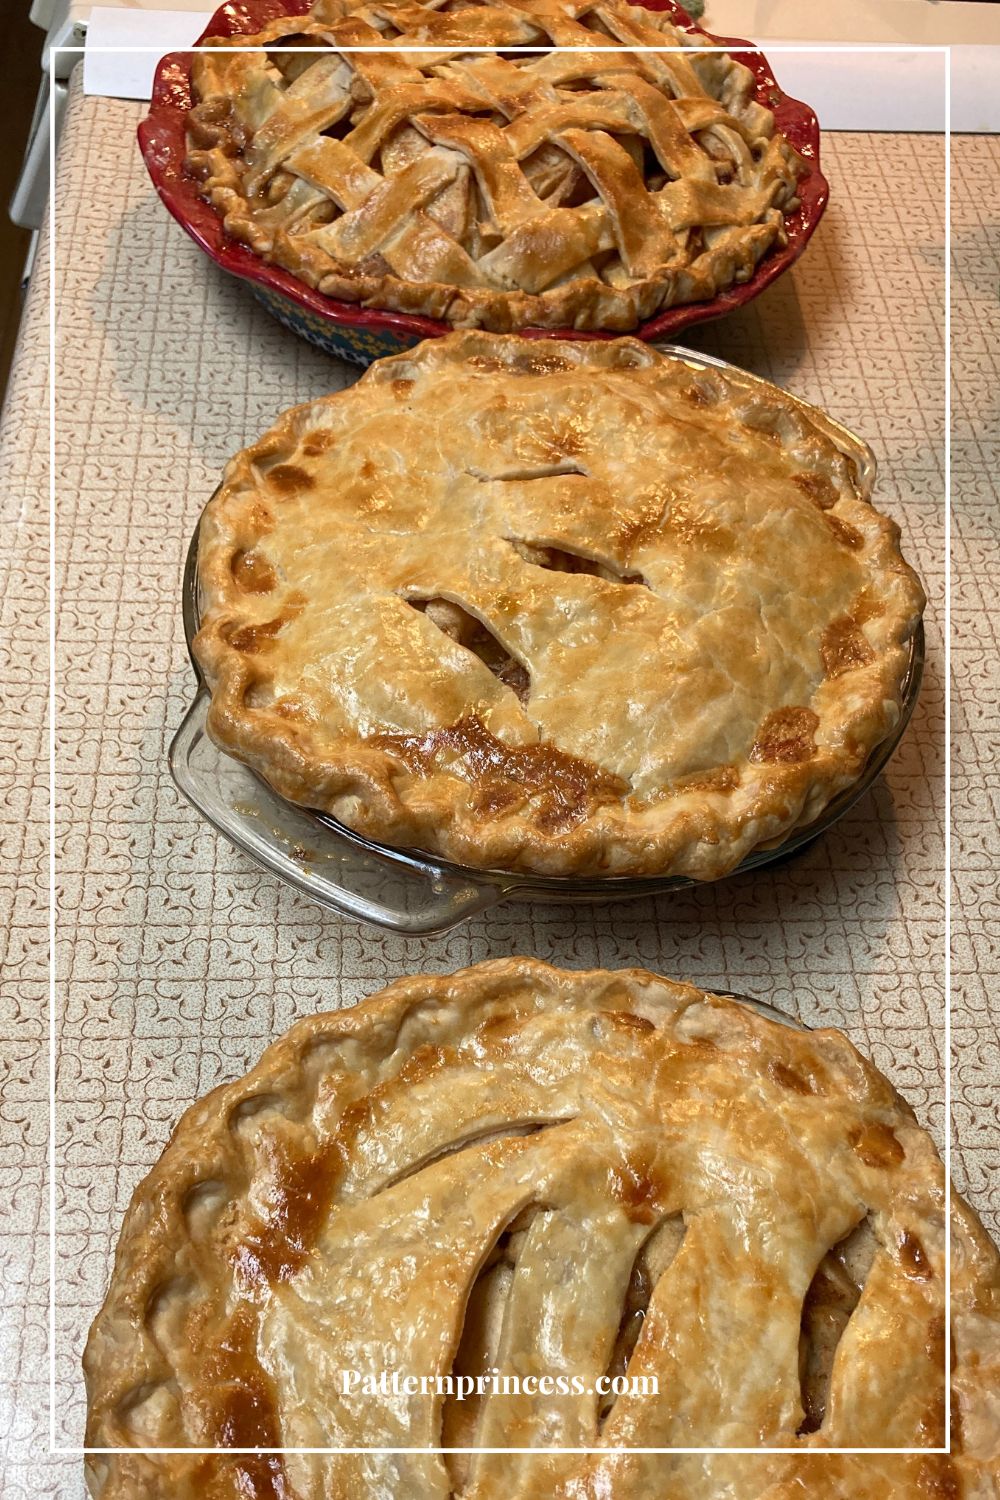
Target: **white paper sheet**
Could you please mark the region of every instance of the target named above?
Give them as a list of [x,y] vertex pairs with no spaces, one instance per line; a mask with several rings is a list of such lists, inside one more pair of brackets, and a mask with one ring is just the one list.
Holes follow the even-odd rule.
[[152,79],[157,62],[166,53],[187,48],[203,33],[215,10],[193,11],[124,9],[96,6],[91,10],[87,23],[83,84],[85,94],[147,101],[151,96]]
[[[769,39],[760,43],[784,92],[809,103],[815,111],[823,130],[943,132],[945,122],[945,85],[947,58],[943,50],[781,51],[783,47],[815,48],[823,44]],[[1000,132],[1000,46],[962,46],[951,48],[951,123],[953,132]]]
[[[769,40],[762,44],[784,91],[810,103],[825,130],[941,132],[945,124],[945,55],[940,51],[816,51],[817,44],[793,39]],[[164,53],[189,47],[203,31],[214,12],[94,7],[88,19],[84,72],[85,93],[138,100],[149,99],[155,64]],[[1000,131],[1000,48],[991,46],[959,46],[952,48],[952,127],[954,131]],[[784,47],[804,49],[783,52]]]

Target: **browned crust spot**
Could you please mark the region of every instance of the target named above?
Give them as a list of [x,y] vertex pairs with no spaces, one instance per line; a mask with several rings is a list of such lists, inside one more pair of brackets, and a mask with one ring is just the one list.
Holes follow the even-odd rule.
[[781,446],[781,435],[774,427],[763,425],[760,421],[748,420],[740,424],[744,430],[752,436],[760,438],[775,446]]
[[698,408],[706,408],[716,404],[717,394],[702,383],[692,383],[682,389],[680,393],[683,400],[692,406]]
[[304,436],[301,445],[303,454],[310,457],[320,456],[331,448],[335,441],[335,435],[328,429],[320,428]]
[[851,550],[860,550],[863,546],[863,538],[860,532],[838,517],[825,512],[824,519],[836,541]]
[[622,519],[610,534],[610,541],[621,554],[630,557],[637,548],[660,536],[666,524],[665,513],[673,500],[673,491],[653,488],[636,501],[636,509],[632,515]]
[[545,352],[535,347],[526,346],[522,348],[517,348],[510,359],[503,362],[503,368],[509,370],[513,373],[534,376],[568,371],[574,368],[573,363],[565,357],[554,353]]
[[630,1221],[643,1224],[652,1224],[659,1215],[659,1206],[665,1193],[665,1186],[655,1169],[654,1163],[645,1155],[636,1154],[622,1160],[619,1165],[609,1170],[609,1186],[612,1197],[623,1209]]
[[487,784],[474,794],[471,805],[476,814],[488,817],[511,811],[525,801],[524,793],[510,783],[500,782],[492,782]]
[[313,476],[301,467],[291,464],[277,464],[266,473],[266,480],[269,486],[284,496],[313,488],[316,482]]
[[261,1136],[260,1148],[267,1156],[268,1210],[266,1217],[258,1220],[243,1236],[230,1255],[237,1281],[248,1290],[257,1285],[271,1285],[290,1278],[306,1262],[328,1213],[343,1170],[343,1151],[337,1138],[311,1153],[296,1153],[276,1134],[268,1131]]
[[224,636],[229,646],[234,650],[245,655],[257,655],[269,649],[280,632],[299,613],[301,608],[290,604],[279,615],[268,621],[240,626]]
[[538,450],[540,455],[555,462],[577,455],[583,451],[586,445],[583,435],[567,425],[553,430],[551,435],[538,433]]
[[266,649],[287,622],[286,616],[279,616],[272,620],[257,624],[241,626],[227,636],[228,644],[238,653],[250,655],[257,654]]
[[815,753],[815,733],[820,720],[814,711],[803,706],[789,706],[774,711],[765,718],[761,724],[749,755],[751,762],[764,763],[796,764],[808,761]]
[[913,1280],[926,1281],[932,1279],[933,1271],[924,1248],[918,1237],[908,1231],[903,1231],[899,1238],[898,1248],[900,1262],[906,1275]]
[[884,613],[884,602],[874,595],[869,588],[864,588],[853,604],[851,615],[856,625],[860,626],[873,619],[877,618]]
[[922,1500],[961,1500],[963,1492],[963,1484],[956,1466],[950,1457],[928,1457],[921,1462],[917,1479],[917,1492]]
[[709,792],[727,793],[736,790],[740,783],[740,777],[736,768],[730,765],[724,765],[682,778],[671,785],[671,791],[675,793],[704,791]]
[[411,772],[424,775],[433,770],[446,770],[474,784],[482,811],[488,812],[498,805],[511,805],[511,798],[535,802],[535,822],[542,831],[555,832],[581,821],[595,806],[620,801],[629,794],[629,784],[594,763],[572,755],[545,741],[511,747],[498,739],[473,715],[447,727],[422,735],[374,734],[364,742],[395,757]]
[[876,1168],[890,1168],[901,1164],[905,1158],[905,1150],[890,1127],[877,1121],[854,1127],[849,1133],[847,1140],[857,1155],[866,1165]]
[[655,1024],[648,1018],[630,1011],[614,1010],[605,1012],[604,1019],[619,1028],[643,1034],[647,1034],[656,1030]]
[[801,1095],[808,1095],[814,1093],[812,1082],[778,1059],[773,1059],[768,1066],[768,1074],[777,1083],[784,1088]]
[[398,1086],[411,1086],[424,1081],[450,1064],[455,1063],[455,1054],[453,1049],[436,1046],[430,1043],[426,1043],[413,1051],[400,1067],[395,1081]]
[[[272,1448],[282,1446],[274,1385],[259,1363],[256,1344],[256,1314],[246,1303],[238,1305],[226,1323],[218,1341],[203,1352],[203,1377],[207,1391],[211,1391],[208,1440],[211,1446],[242,1448]],[[286,1500],[289,1492],[282,1456],[273,1454],[243,1454],[232,1458],[233,1493],[244,1494],[258,1500]],[[207,1456],[201,1462],[206,1495],[212,1493],[212,1482],[217,1470],[217,1461]]]
[[277,581],[273,567],[266,560],[254,552],[240,550],[233,556],[231,567],[232,575],[238,587],[244,592],[254,594],[262,594],[272,591]]
[[827,475],[814,472],[802,471],[791,476],[792,482],[823,511],[831,509],[835,504],[838,497],[836,488]]
[[669,505],[655,529],[645,535],[666,536],[679,545],[686,546],[699,545],[717,552],[730,552],[735,546],[735,539],[732,531],[709,512],[690,501],[678,500]]
[[835,678],[848,671],[870,664],[875,658],[874,651],[858,626],[856,618],[849,615],[832,621],[825,630],[821,638],[820,652],[825,674],[829,678]]

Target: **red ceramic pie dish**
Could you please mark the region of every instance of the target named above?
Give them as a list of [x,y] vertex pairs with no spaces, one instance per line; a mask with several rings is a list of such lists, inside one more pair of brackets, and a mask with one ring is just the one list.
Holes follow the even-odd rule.
[[[166,55],[157,67],[149,113],[138,128],[139,144],[153,183],[170,213],[220,267],[249,283],[256,296],[281,322],[331,354],[367,365],[372,359],[409,348],[425,338],[450,333],[451,325],[423,316],[370,308],[325,296],[280,267],[269,264],[226,234],[217,212],[199,196],[199,182],[185,171],[187,114],[192,104],[191,52]],[[820,169],[820,132],[814,111],[782,92],[765,57],[743,40],[717,37],[701,32],[674,0],[641,0],[648,8],[668,12],[676,26],[706,36],[713,45],[722,46],[753,72],[757,99],[774,112],[776,126],[807,163],[799,184],[800,205],[787,219],[788,244],[765,255],[750,279],[707,301],[674,306],[639,325],[634,335],[648,341],[673,337],[682,329],[725,314],[748,303],[791,266],[803,252],[826,207],[830,188]],[[207,36],[236,38],[257,33],[266,23],[282,15],[303,15],[311,8],[311,0],[231,0],[215,14],[196,46]],[[564,329],[525,329],[526,336],[558,338],[612,337],[617,335]]]

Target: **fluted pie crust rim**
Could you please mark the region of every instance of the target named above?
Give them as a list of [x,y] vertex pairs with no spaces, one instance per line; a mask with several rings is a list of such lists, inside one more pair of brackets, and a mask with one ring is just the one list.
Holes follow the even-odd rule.
[[[952,1213],[953,1456],[823,1455],[824,1447],[934,1448],[943,1441],[944,1173],[932,1141],[882,1075],[837,1030],[793,1031],[732,1000],[640,970],[566,972],[524,958],[488,962],[452,975],[406,977],[356,1007],[299,1021],[244,1078],[216,1089],[183,1116],[159,1162],[136,1190],[121,1231],[111,1284],[83,1357],[89,1397],[88,1447],[437,1445],[442,1411],[321,1403],[326,1364],[435,1357],[431,1375],[454,1359],[466,1290],[489,1266],[489,1246],[534,1203],[505,1293],[512,1343],[492,1357],[535,1369],[534,1328],[545,1311],[552,1349],[603,1369],[632,1261],[679,1219],[680,1239],[654,1280],[629,1369],[672,1373],[657,1403],[621,1396],[601,1428],[587,1404],[547,1426],[535,1407],[501,1409],[501,1446],[532,1446],[561,1431],[596,1453],[533,1459],[521,1469],[446,1470],[440,1455],[216,1458],[120,1453],[90,1457],[87,1476],[95,1500],[257,1493],[311,1500],[382,1482],[409,1500],[440,1495],[638,1498],[669,1473],[672,1500],[774,1500],[807,1490],[820,1500],[990,1496],[1000,1443],[1000,1257],[973,1213],[956,1197]],[[817,1261],[858,1224],[871,1235],[868,1263],[831,1364],[825,1409],[815,1430],[800,1433],[798,1310]],[[798,1452],[663,1459],[602,1451],[615,1446],[757,1446]],[[497,1414],[482,1407],[456,1448],[496,1441]]]
[[[755,849],[814,821],[832,799],[858,780],[871,753],[896,727],[924,594],[900,552],[898,526],[873,508],[853,462],[797,401],[733,370],[698,369],[633,340],[535,343],[479,332],[454,334],[374,365],[349,389],[286,412],[263,438],[233,459],[202,520],[197,548],[201,625],[192,648],[211,696],[207,728],[217,744],[261,774],[282,797],[331,816],[374,842],[438,854],[463,867],[563,875],[721,877]],[[450,639],[395,605],[437,593],[448,595],[499,634],[515,670],[531,677],[522,709],[502,668],[493,678]],[[345,561],[382,523],[385,544],[353,586],[374,612],[330,627],[319,645],[307,625],[332,607],[315,572],[297,579],[293,550],[325,536],[322,566],[335,593]],[[479,487],[499,509],[484,534],[470,535],[465,563],[438,557],[460,479],[512,464],[532,482],[490,480]],[[580,550],[619,569],[591,580],[541,567],[507,549],[503,529],[558,543],[573,532]],[[620,415],[640,402],[644,432],[660,425],[669,448],[670,475],[648,454],[620,452]],[[795,640],[793,625],[818,572],[828,580],[834,617],[809,616],[811,634]],[[799,548],[800,575],[765,554],[769,577],[759,582],[749,545]],[[678,709],[660,692],[672,666],[669,632],[680,629],[684,660]],[[739,629],[706,637],[706,676],[698,676],[699,645],[717,607],[735,608]],[[741,689],[749,642],[758,641],[757,679],[766,700]],[[631,566],[664,576],[661,592],[624,588]],[[559,611],[571,613],[590,676],[581,677]],[[656,764],[659,727],[677,739],[676,770]],[[775,494],[744,521],[738,511],[758,482]],[[613,696],[636,693],[636,661],[649,657],[639,710]],[[455,454],[440,455],[442,415],[452,404]],[[367,675],[350,667],[370,628],[376,631]],[[705,452],[729,472],[705,498]],[[246,557],[279,576],[272,590],[247,575]],[[714,760],[701,747],[714,732],[726,749]],[[738,582],[720,584],[712,548]],[[544,425],[548,459],[540,463],[535,436]],[[665,509],[651,526],[641,506]],[[331,540],[333,505],[344,526]],[[307,496],[287,493],[297,474]]]

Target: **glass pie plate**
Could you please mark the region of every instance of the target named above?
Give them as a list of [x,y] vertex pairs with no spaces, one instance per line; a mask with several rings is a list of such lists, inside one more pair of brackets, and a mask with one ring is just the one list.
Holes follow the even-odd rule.
[[[425,338],[450,333],[451,325],[425,316],[367,307],[326,296],[279,266],[268,263],[225,233],[220,216],[200,195],[198,182],[185,171],[187,114],[192,105],[191,52],[166,55],[157,65],[149,113],[137,128],[140,149],[155,188],[169,212],[217,266],[249,283],[254,295],[279,322],[329,354],[364,366],[379,357],[407,350]],[[728,313],[750,301],[788,269],[803,252],[826,207],[830,187],[820,168],[820,132],[815,114],[809,106],[786,95],[776,81],[767,59],[747,41],[705,34],[674,0],[640,0],[647,8],[667,13],[677,27],[705,37],[711,45],[724,47],[754,74],[756,98],[773,111],[777,127],[806,162],[798,189],[800,205],[787,219],[788,244],[765,255],[750,278],[709,300],[670,307],[635,328],[634,335],[648,341],[675,336],[681,329]],[[234,46],[278,16],[298,16],[308,11],[312,0],[241,0],[218,9],[196,45],[209,36],[232,38]],[[566,329],[524,329],[524,336],[558,338],[601,338],[615,335]]]
[[[656,875],[645,877],[560,877],[462,867],[419,850],[394,848],[366,839],[331,817],[294,805],[278,795],[260,776],[212,744],[206,729],[210,693],[192,656],[198,689],[169,750],[169,769],[180,792],[221,835],[271,873],[318,904],[346,916],[411,936],[442,933],[488,908],[513,900],[546,903],[603,903],[677,891],[700,883],[687,877]],[[924,662],[924,635],[920,625],[911,642],[899,720],[892,734],[874,749],[859,779],[830,802],[818,819],[752,851],[726,878],[766,868],[804,848],[841,818],[869,789],[885,767],[903,735],[917,701]],[[870,498],[876,477],[876,458],[867,444],[822,412],[785,392],[855,465],[863,495]],[[197,574],[199,527],[189,546],[183,582],[183,620],[189,652],[201,619]],[[768,382],[715,358],[670,345],[657,345],[664,352],[684,359],[693,369],[715,366],[739,381],[770,389]]]

